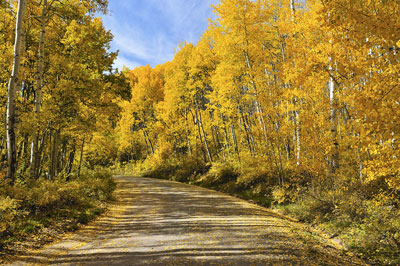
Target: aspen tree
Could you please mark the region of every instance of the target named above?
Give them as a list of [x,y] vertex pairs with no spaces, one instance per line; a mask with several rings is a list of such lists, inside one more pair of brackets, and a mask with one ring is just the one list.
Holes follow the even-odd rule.
[[[45,44],[45,40],[46,26],[48,18],[48,1],[44,0],[43,3],[42,12],[40,18],[40,33],[38,53],[38,65],[36,82],[35,99],[34,103],[35,103],[34,109],[37,121],[40,122],[40,111],[42,95],[43,80],[44,70]],[[38,168],[39,160],[38,147],[39,135],[37,131],[34,137],[33,135],[33,140],[31,146],[31,160],[30,158],[32,175],[36,179],[38,176]]]
[[15,123],[16,115],[15,104],[16,88],[19,83],[19,72],[21,56],[21,50],[22,40],[24,32],[23,27],[23,21],[26,8],[26,0],[18,0],[18,6],[15,35],[14,52],[13,66],[11,76],[9,81],[8,90],[7,115],[7,158],[8,162],[7,173],[7,177],[13,184],[15,179],[16,165],[16,140]]

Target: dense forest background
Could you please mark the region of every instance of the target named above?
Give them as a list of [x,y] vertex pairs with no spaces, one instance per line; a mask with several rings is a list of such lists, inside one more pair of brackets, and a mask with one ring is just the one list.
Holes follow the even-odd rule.
[[[399,156],[400,114],[400,1],[374,0],[310,0],[306,1],[282,0],[222,0],[214,8],[217,19],[209,21],[209,27],[197,44],[181,43],[173,60],[153,68],[145,66],[119,73],[111,68],[117,54],[108,51],[112,35],[104,29],[95,12],[106,11],[107,3],[101,0],[29,1],[26,11],[20,69],[17,85],[15,127],[15,174],[10,174],[10,158],[7,154],[7,90],[13,66],[14,30],[16,21],[16,6],[14,1],[2,1],[0,25],[2,118],[1,167],[5,190],[12,191],[16,186],[31,187],[45,182],[68,186],[73,182],[81,182],[82,168],[86,174],[100,166],[127,173],[136,173],[208,186],[281,209],[304,221],[316,224],[377,265],[400,265],[400,160]],[[0,221],[13,218],[21,207],[8,191],[1,199],[0,212],[7,213]]]

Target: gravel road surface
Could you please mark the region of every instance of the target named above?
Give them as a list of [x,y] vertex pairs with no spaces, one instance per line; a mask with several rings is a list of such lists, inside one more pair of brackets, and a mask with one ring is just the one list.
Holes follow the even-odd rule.
[[180,183],[154,179],[117,176],[116,202],[107,213],[94,222],[67,236],[60,241],[49,245],[38,251],[28,251],[15,262],[8,265],[93,265],[97,266],[128,265],[241,265],[364,265],[353,257],[349,257],[340,250],[335,248],[327,242],[321,245],[310,244],[298,233],[306,227],[270,210],[227,195],[206,189]]

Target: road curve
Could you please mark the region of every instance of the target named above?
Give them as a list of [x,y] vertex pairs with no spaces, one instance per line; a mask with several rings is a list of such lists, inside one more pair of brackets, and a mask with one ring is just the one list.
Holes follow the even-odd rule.
[[116,203],[108,212],[96,221],[61,240],[38,251],[28,252],[17,261],[8,265],[94,265],[98,266],[129,265],[241,265],[365,265],[349,257],[343,256],[341,252],[327,245],[322,248],[310,247],[295,232],[304,227],[269,210],[221,193],[189,185],[162,180],[119,176],[117,180]]

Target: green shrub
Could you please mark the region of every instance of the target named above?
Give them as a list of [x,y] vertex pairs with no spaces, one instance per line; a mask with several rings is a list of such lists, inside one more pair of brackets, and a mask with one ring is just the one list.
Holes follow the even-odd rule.
[[175,172],[170,179],[181,182],[187,182],[194,179],[196,176],[201,175],[207,172],[210,168],[204,161],[197,159],[193,157],[189,157],[183,160],[182,160],[177,164],[177,168]]
[[160,156],[155,155],[148,158],[142,163],[141,162],[140,166],[143,172],[143,176],[152,178],[165,179],[170,179],[176,171],[178,168],[177,163],[172,159],[165,160],[160,157]]
[[[203,174],[209,170],[209,166],[202,161],[194,157],[186,157],[181,159],[169,158],[163,158],[157,155],[155,155],[148,158],[143,162],[139,163],[136,163],[133,172],[142,172],[141,176],[153,178],[164,179],[172,180],[182,182],[187,182],[193,179],[194,176],[201,174]],[[128,173],[132,175],[132,170]],[[133,167],[127,166],[131,169]]]
[[80,212],[79,216],[78,217],[78,222],[82,224],[88,224],[92,217],[90,215],[85,212]]
[[213,163],[209,171],[204,175],[197,180],[196,183],[199,184],[209,187],[221,185],[232,181],[236,181],[236,180],[238,176],[239,175],[236,167],[232,163],[228,162],[215,162],[217,163]]
[[315,190],[310,189],[303,193],[295,203],[283,205],[277,207],[294,216],[300,220],[319,225],[326,231],[340,238],[349,247],[369,260],[375,265],[400,265],[400,218],[399,200],[393,193],[389,196],[382,194],[373,197],[369,194],[358,192],[359,184],[354,184],[353,187],[349,187],[345,190],[322,189],[321,187]]
[[395,201],[380,198],[366,201],[364,210],[366,213],[365,217],[361,220],[357,227],[353,225],[350,230],[346,230],[343,236],[346,241],[351,247],[367,257],[374,258],[375,263],[382,265],[400,265],[400,211]]
[[35,232],[43,226],[41,223],[37,221],[32,219],[28,219],[25,223],[23,227],[23,232],[26,234],[34,233]]

